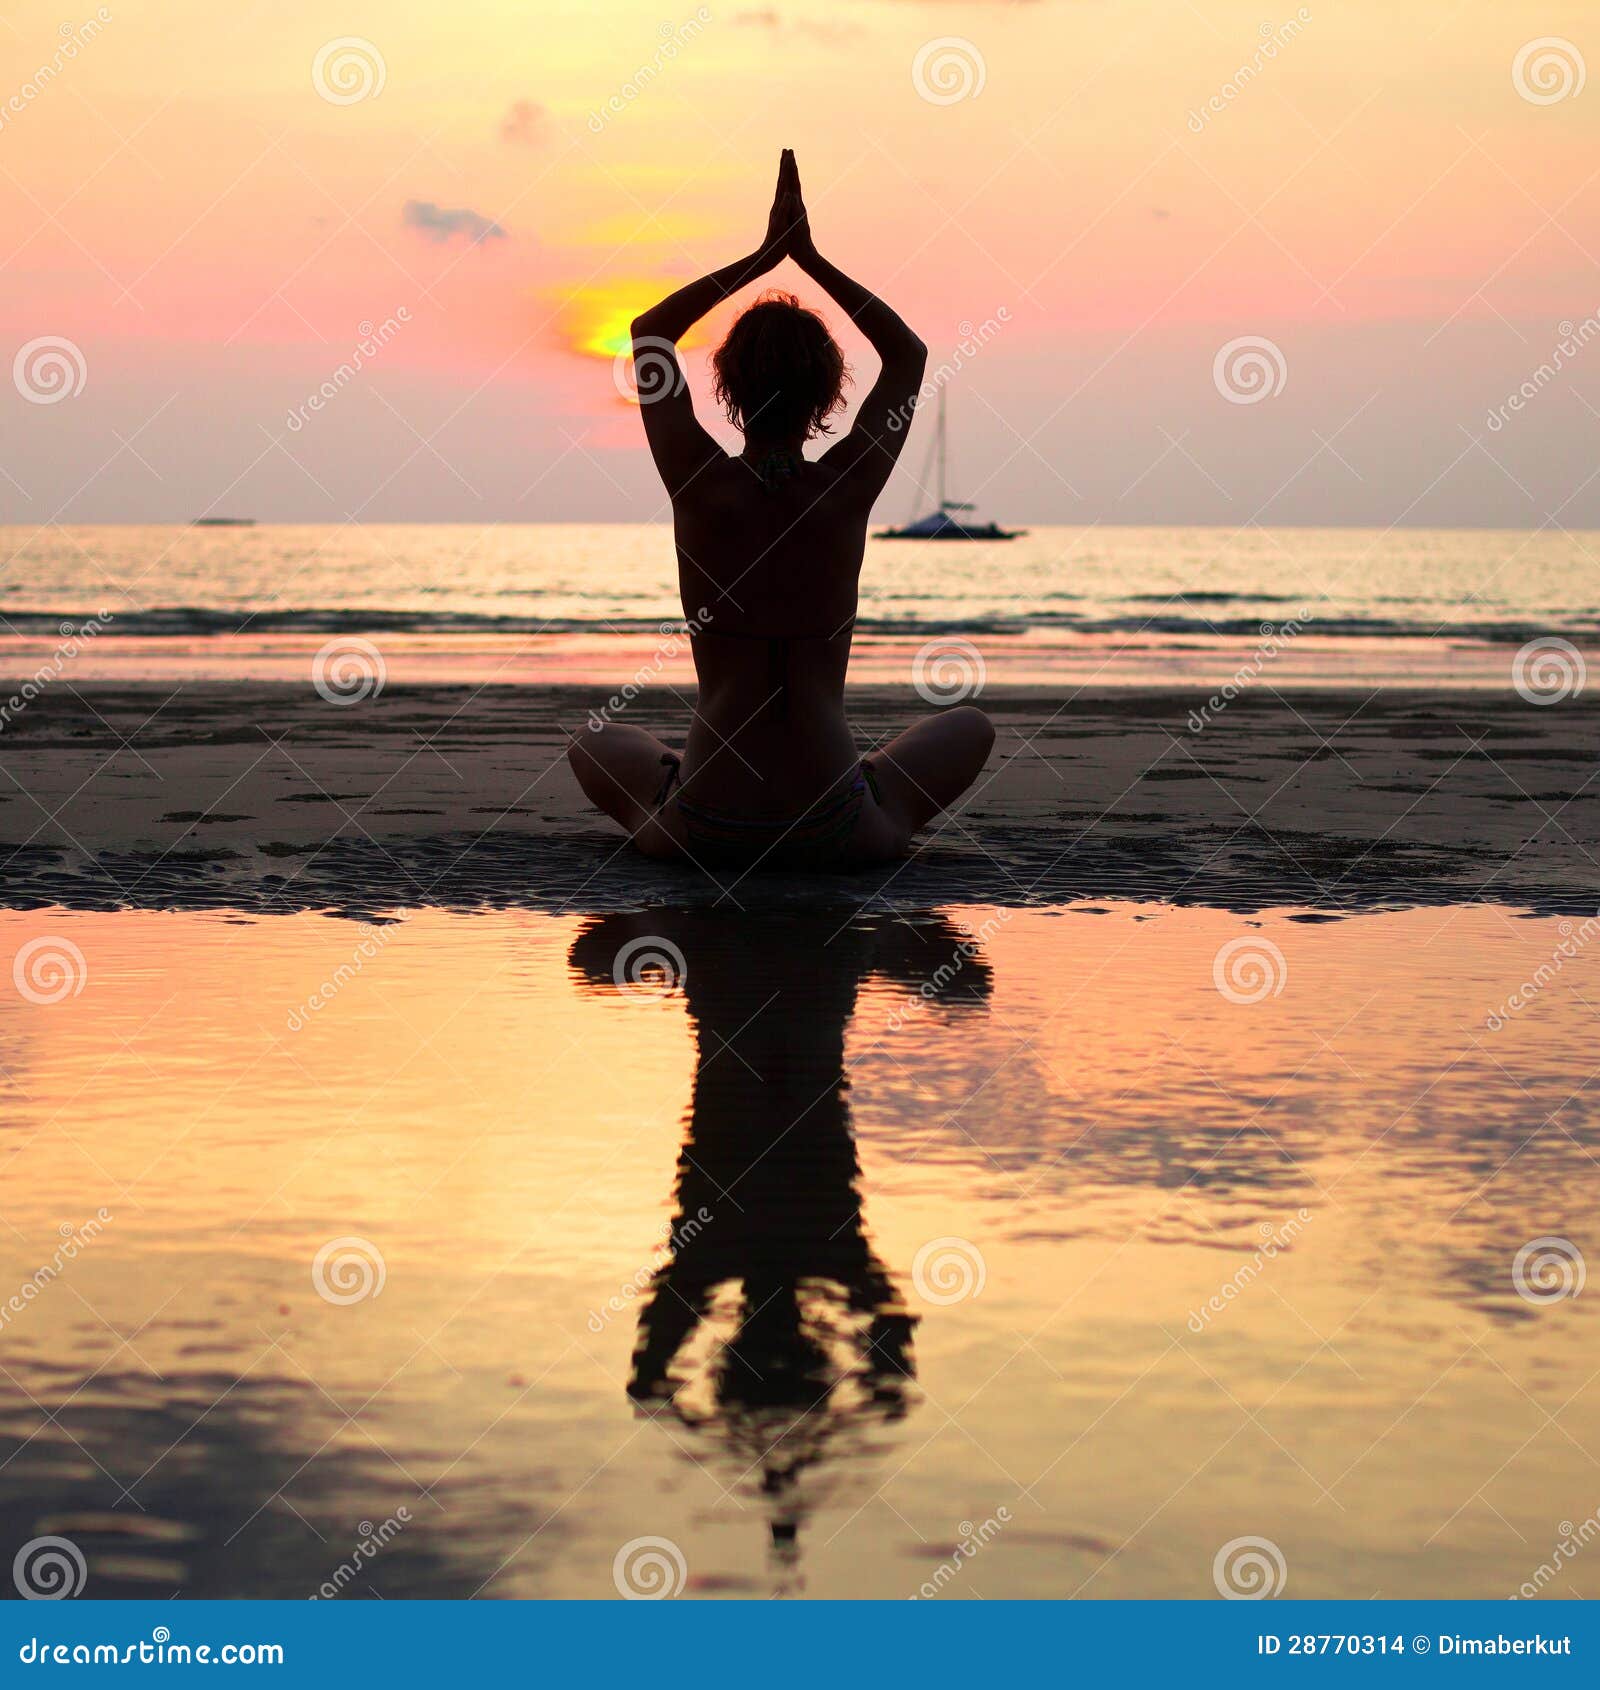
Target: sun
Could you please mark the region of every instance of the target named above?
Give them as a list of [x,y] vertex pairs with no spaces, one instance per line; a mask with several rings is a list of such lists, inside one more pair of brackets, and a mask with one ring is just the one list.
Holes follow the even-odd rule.
[[[570,352],[598,359],[613,360],[631,350],[631,321],[678,286],[678,279],[659,277],[593,284],[563,295],[556,325],[563,343]],[[691,349],[705,342],[704,325],[698,325],[677,343],[684,349]]]
[[596,322],[580,344],[579,350],[603,358],[614,358],[628,351],[631,346],[631,322],[639,311],[631,307],[611,309]]

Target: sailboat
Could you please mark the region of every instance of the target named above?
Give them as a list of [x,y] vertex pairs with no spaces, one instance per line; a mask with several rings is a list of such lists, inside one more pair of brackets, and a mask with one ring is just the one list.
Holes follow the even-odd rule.
[[[941,385],[938,395],[937,433],[929,453],[936,459],[938,504],[935,510],[900,527],[883,530],[873,536],[878,539],[983,541],[1010,540],[1027,531],[1001,529],[996,523],[977,524],[964,521],[957,513],[966,513],[975,508],[971,505],[946,498],[947,431],[945,389]],[[921,480],[926,482],[929,466],[925,463]]]

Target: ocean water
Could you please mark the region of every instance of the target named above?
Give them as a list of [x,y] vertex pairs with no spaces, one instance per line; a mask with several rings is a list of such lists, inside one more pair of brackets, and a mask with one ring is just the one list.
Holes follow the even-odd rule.
[[[935,635],[973,641],[996,679],[1087,678],[1138,681],[1228,673],[1257,653],[1276,675],[1309,682],[1404,678],[1504,685],[1511,651],[1542,634],[1592,646],[1600,632],[1600,535],[1568,532],[1152,529],[1042,527],[1008,543],[869,542],[858,625],[856,679],[902,679],[909,655]],[[651,675],[688,676],[687,650],[670,636],[680,619],[669,530],[650,526],[349,526],[320,527],[8,529],[0,535],[8,562],[0,578],[0,662],[8,673],[27,672],[89,616],[100,624],[90,649],[74,649],[73,671],[83,677],[300,676],[307,654],[339,635],[372,639],[399,676],[421,679],[596,680],[648,660]]]
[[1564,924],[1489,908],[1397,912],[1319,923],[1140,904],[1052,909],[949,908],[906,919],[822,907],[767,917],[665,907],[597,918],[416,910],[374,929],[331,918],[43,911],[0,914],[0,954],[43,939],[79,962],[3,1002],[0,1501],[6,1555],[41,1534],[68,1538],[84,1560],[87,1596],[611,1597],[657,1572],[690,1596],[1215,1597],[1232,1576],[1224,1547],[1249,1538],[1290,1597],[1600,1595],[1600,1550],[1581,1548],[1597,1507],[1596,1298],[1580,1290],[1600,1192],[1600,1123],[1590,1077],[1600,952]]

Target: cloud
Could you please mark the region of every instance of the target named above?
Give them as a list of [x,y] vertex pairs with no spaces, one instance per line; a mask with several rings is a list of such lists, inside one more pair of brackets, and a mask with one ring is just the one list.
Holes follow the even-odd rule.
[[513,144],[534,146],[543,140],[547,115],[543,107],[534,102],[523,99],[514,102],[503,120],[499,131],[501,140]]
[[507,233],[499,224],[467,208],[446,209],[427,201],[409,200],[403,205],[402,220],[406,226],[417,230],[430,240],[442,244],[458,234],[465,234],[471,244],[479,244],[488,238],[505,239]]
[[826,41],[838,41],[857,37],[863,33],[856,25],[847,22],[803,17],[787,17],[774,8],[770,6],[738,12],[732,19],[735,26],[777,31],[792,31]]

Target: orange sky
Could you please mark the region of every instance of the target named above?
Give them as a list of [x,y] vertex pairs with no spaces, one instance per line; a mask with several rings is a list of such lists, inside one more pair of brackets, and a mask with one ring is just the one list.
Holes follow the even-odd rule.
[[[1600,397],[1600,352],[1589,351],[1501,431],[1484,420],[1600,302],[1600,89],[1577,88],[1600,49],[1591,8],[1569,3],[1345,0],[1336,8],[1045,0],[1019,4],[874,0],[562,3],[529,11],[506,0],[247,3],[221,10],[194,0],[63,15],[54,0],[21,0],[0,23],[0,324],[7,361],[44,336],[70,340],[87,375],[81,393],[45,407],[5,388],[0,521],[182,519],[213,507],[279,518],[652,518],[662,509],[606,349],[650,296],[756,243],[780,146],[797,147],[820,246],[901,308],[943,360],[971,326],[1008,316],[952,384],[953,439],[964,482],[1004,516],[1035,521],[1392,521],[1596,524],[1600,497],[1580,474]],[[1244,335],[1281,348],[1288,380],[1269,403],[1226,403],[1211,379],[1217,348]],[[354,381],[293,432],[287,418],[402,306],[409,315]],[[1568,43],[1524,66],[1521,93],[1513,69],[1526,43],[1549,36]]]

